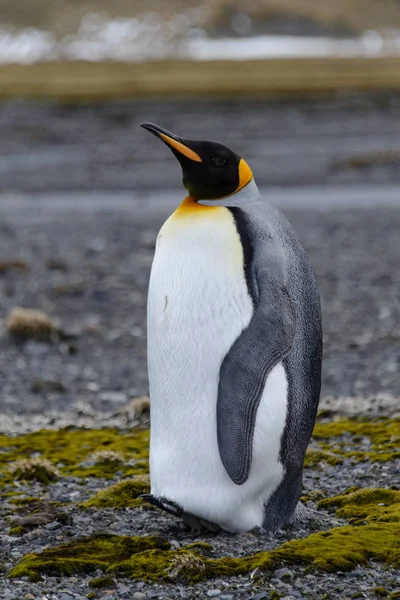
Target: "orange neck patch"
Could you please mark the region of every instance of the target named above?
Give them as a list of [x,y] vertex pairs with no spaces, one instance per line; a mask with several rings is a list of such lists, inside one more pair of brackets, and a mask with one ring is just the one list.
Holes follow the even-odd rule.
[[253,177],[252,171],[244,159],[241,159],[239,163],[239,168],[238,166],[239,174],[239,184],[237,188],[234,193],[238,192],[239,191],[249,183]]
[[178,207],[173,214],[174,217],[179,217],[196,216],[204,215],[211,210],[212,211],[216,211],[222,207],[214,206],[205,206],[197,203],[193,197],[187,196]]

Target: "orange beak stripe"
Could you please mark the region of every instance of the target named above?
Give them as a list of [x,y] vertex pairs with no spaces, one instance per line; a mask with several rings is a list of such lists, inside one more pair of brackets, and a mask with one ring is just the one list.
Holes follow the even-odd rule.
[[194,161],[199,162],[203,162],[200,156],[195,152],[190,149],[180,142],[162,133],[158,134],[162,140],[179,152],[188,158]]

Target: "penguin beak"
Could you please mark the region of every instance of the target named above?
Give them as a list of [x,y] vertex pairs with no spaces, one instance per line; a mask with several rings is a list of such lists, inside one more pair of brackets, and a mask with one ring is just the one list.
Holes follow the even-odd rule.
[[139,125],[163,141],[174,153],[178,157],[183,156],[195,162],[203,162],[201,157],[193,150],[189,146],[190,142],[189,141],[179,137],[172,133],[154,124],[145,122]]

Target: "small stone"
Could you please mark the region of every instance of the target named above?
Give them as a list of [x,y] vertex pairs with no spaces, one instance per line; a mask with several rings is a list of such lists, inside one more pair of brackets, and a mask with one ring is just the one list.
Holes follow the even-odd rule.
[[[268,596],[267,592],[262,592],[252,597],[252,600],[264,600],[268,598]],[[222,596],[221,599],[222,600]]]
[[65,593],[63,593],[59,596],[59,600],[74,600],[74,597],[69,594]]
[[125,404],[127,401],[127,397],[125,393],[119,392],[107,391],[99,394],[99,399],[101,402],[105,402],[113,404]]
[[233,600],[233,595],[229,594],[224,594],[219,597],[219,600]]
[[284,568],[280,569],[279,569],[274,572],[274,577],[278,579],[283,580],[291,579],[293,576],[293,572],[288,569]]
[[71,492],[69,495],[70,500],[73,501],[79,500],[81,497],[81,492],[79,491],[74,491],[75,492]]
[[33,341],[29,341],[24,344],[23,349],[24,353],[28,355],[35,356],[37,356],[45,354],[49,352],[50,348],[48,344],[40,342]]
[[144,600],[146,599],[146,595],[144,593],[140,592],[135,592],[132,597],[133,599],[138,600]]
[[125,595],[129,593],[130,593],[130,588],[126,585],[121,583],[121,584],[118,585],[117,590],[120,595]]
[[34,600],[35,597],[30,593],[26,593],[24,596],[24,600]]
[[58,529],[62,526],[61,525],[58,521],[52,521],[44,526],[46,529],[51,531],[54,530]]
[[207,596],[210,597],[216,597],[220,595],[221,594],[221,590],[217,589],[212,589],[207,591]]

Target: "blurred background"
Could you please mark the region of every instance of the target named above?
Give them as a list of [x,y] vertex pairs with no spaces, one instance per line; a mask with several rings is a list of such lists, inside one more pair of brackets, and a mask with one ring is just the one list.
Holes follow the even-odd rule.
[[[398,397],[400,385],[400,2],[396,0],[184,0],[148,0],[145,4],[132,0],[33,0],[29,2],[0,1],[0,415],[67,411],[81,407],[113,412],[124,408],[132,397],[147,393],[145,313],[147,286],[156,235],[162,222],[184,196],[179,165],[167,148],[138,127],[141,121],[152,121],[184,137],[221,141],[243,156],[251,166],[264,198],[280,206],[294,225],[310,255],[320,283],[323,304],[325,350],[323,399],[351,397],[374,407],[381,397]],[[41,316],[15,312],[15,307],[41,310]]]

